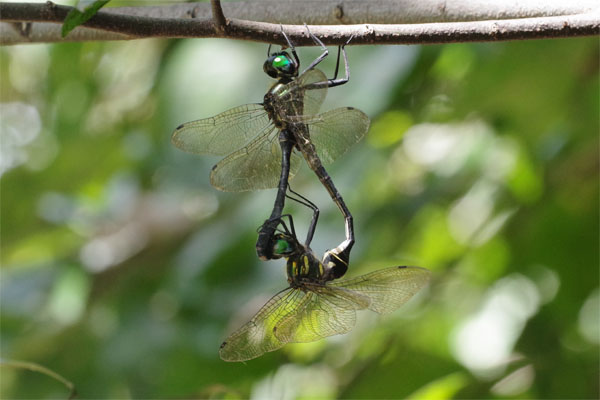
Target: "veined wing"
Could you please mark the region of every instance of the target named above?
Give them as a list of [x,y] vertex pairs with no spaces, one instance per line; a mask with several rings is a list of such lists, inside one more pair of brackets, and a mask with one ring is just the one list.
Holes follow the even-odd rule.
[[[232,153],[216,164],[211,171],[210,178],[211,184],[217,189],[230,192],[235,192],[273,188],[277,187],[281,173],[282,152],[278,137],[279,130],[270,124],[247,146]],[[292,152],[290,159],[290,178],[294,176],[300,165],[300,157]]]
[[176,128],[172,136],[172,143],[183,151],[199,154],[226,155],[249,143],[257,134],[271,124],[267,113],[261,104],[246,104],[223,112],[213,117],[185,123]]
[[343,288],[363,294],[371,299],[368,309],[383,314],[391,312],[397,309],[406,302],[424,286],[429,280],[431,272],[426,269],[417,267],[397,266],[376,271],[351,279],[330,282],[328,285],[334,287]]
[[329,164],[342,155],[353,145],[362,139],[369,129],[370,121],[367,115],[360,110],[350,107],[344,107],[336,109],[314,116],[304,116],[298,119],[309,125],[309,129],[310,139],[315,146],[318,156],[324,164]]
[[293,81],[287,84],[286,92],[281,96],[281,101],[291,102],[291,109],[296,110],[295,115],[313,115],[318,113],[327,93],[327,85],[311,87],[311,85],[322,82],[327,83],[327,78],[323,72],[317,69],[310,69]]
[[274,335],[282,342],[312,342],[333,335],[346,333],[352,329],[356,320],[356,310],[368,308],[371,300],[363,294],[355,292],[339,287],[333,287],[326,285],[306,284],[306,294],[295,311],[288,314],[278,322]]
[[255,358],[267,352],[273,351],[278,349],[286,343],[274,335],[281,320],[286,318],[290,314],[295,313],[300,304],[305,301],[306,293],[298,289],[287,288],[274,296],[265,304],[251,320],[229,336],[222,344],[219,353],[221,358],[226,361],[243,361]]

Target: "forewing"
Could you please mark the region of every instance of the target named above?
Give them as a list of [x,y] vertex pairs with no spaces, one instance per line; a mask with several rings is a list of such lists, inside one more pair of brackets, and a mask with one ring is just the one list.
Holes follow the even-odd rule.
[[267,113],[261,104],[246,104],[223,112],[213,117],[190,122],[180,125],[174,132],[172,136],[172,143],[183,151],[199,154],[226,155],[246,145],[258,134],[271,124]]
[[266,352],[274,351],[283,346],[287,342],[275,336],[274,332],[280,321],[290,314],[295,313],[300,303],[302,303],[306,295],[305,293],[297,289],[288,288],[274,296],[265,304],[251,320],[229,336],[223,343],[219,351],[220,357],[226,361],[244,361],[258,357]]
[[397,309],[406,302],[424,286],[429,281],[430,273],[426,268],[399,266],[376,271],[351,279],[332,282],[328,285],[343,288],[360,293],[371,299],[369,309],[382,314],[389,313]]
[[343,288],[306,284],[306,295],[302,302],[298,304],[297,310],[279,321],[274,335],[282,342],[312,342],[333,335],[346,333],[352,329],[356,320],[356,310],[364,309],[369,306],[370,300],[365,295],[347,290]]
[[[210,175],[211,184],[217,189],[230,192],[235,192],[273,188],[278,186],[281,170],[282,154],[278,136],[279,131],[274,126],[270,126],[245,147],[230,154],[214,166]],[[290,178],[294,176],[300,165],[300,157],[296,154],[292,153],[290,161]]]
[[[296,79],[288,84],[289,97],[287,97],[287,101],[292,101],[301,105],[302,111],[296,115],[313,115],[318,113],[327,93],[327,78],[323,72],[317,69],[312,69],[307,71]],[[293,108],[301,110],[296,104]],[[323,85],[313,85],[316,83],[323,83]]]
[[324,164],[328,164],[332,162],[347,151],[350,147],[362,139],[369,129],[370,121],[367,115],[363,112],[350,106],[336,109],[308,118],[304,118],[309,127],[310,138],[316,149],[318,156]]

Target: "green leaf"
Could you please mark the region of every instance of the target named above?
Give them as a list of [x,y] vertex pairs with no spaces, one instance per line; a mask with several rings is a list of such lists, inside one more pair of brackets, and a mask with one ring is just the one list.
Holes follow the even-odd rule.
[[83,12],[74,7],[67,15],[63,23],[62,30],[62,38],[66,37],[73,29],[87,21],[95,15],[99,9],[106,5],[110,0],[97,0],[83,10]]

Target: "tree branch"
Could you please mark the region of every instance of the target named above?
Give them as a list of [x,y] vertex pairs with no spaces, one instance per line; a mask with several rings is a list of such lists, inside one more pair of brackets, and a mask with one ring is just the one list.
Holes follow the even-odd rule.
[[[441,0],[400,1],[376,0],[365,2],[324,0],[307,7],[306,2],[243,2],[222,4],[226,15],[231,18],[241,14],[244,18],[260,17],[251,13],[263,12],[259,19],[273,21],[278,23],[259,22],[230,18],[221,33],[216,26],[211,4],[181,4],[163,7],[114,8],[100,11],[82,27],[76,28],[66,40],[110,40],[158,37],[172,38],[199,37],[221,37],[284,44],[278,21],[299,25],[284,25],[285,32],[296,45],[313,45],[301,23],[350,23],[363,25],[331,25],[311,26],[311,31],[329,44],[341,44],[354,34],[353,44],[419,44],[549,38],[596,35],[600,32],[600,13],[595,2],[582,1],[566,6],[559,1],[522,0],[517,8],[506,8],[507,1],[498,1],[491,7],[471,2],[455,1],[452,7]],[[0,24],[0,43],[7,44],[40,41],[60,41],[60,25],[53,29],[52,24],[61,24],[70,8],[49,3],[44,4],[20,3],[0,3],[0,21],[9,22]],[[428,14],[431,23],[416,23],[399,25],[398,21],[422,21]],[[455,21],[461,18],[462,22],[436,22],[441,21]],[[470,20],[491,18],[495,20]],[[513,7],[515,1],[508,1]],[[568,13],[551,16],[554,13]],[[387,24],[373,24],[382,21]],[[276,18],[285,14],[286,18]]]

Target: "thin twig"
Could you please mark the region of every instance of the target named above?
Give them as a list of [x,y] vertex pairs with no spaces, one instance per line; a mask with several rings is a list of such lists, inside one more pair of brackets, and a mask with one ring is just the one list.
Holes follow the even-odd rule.
[[[337,45],[345,43],[351,35],[355,36],[351,44],[423,44],[526,39],[538,39],[597,35],[600,31],[600,15],[598,11],[583,14],[547,17],[460,22],[391,25],[386,24],[337,25],[310,26],[311,32],[328,44]],[[285,44],[281,34],[281,25],[236,19],[228,19],[227,24],[227,31],[221,34],[215,32],[214,20],[210,18],[163,18],[121,14],[101,10],[83,26],[121,34],[123,39],[146,38],[154,37],[175,38],[223,37],[267,43]],[[18,3],[0,3],[0,21],[13,22],[45,22],[62,23],[70,8],[48,2],[44,4]],[[294,44],[301,46],[314,44],[305,34],[305,28],[301,25],[284,25],[284,29]],[[3,43],[10,43],[3,35],[0,39]],[[25,41],[20,34],[21,42]]]
[[59,374],[53,371],[48,368],[36,363],[24,361],[14,360],[10,360],[0,359],[0,366],[24,369],[32,371],[41,373],[50,377],[60,382],[67,387],[70,392],[68,399],[73,399],[77,394],[76,389],[73,383],[65,378]]
[[221,35],[225,34],[226,24],[227,23],[221,5],[220,0],[211,0],[212,15],[213,17],[216,32]]

